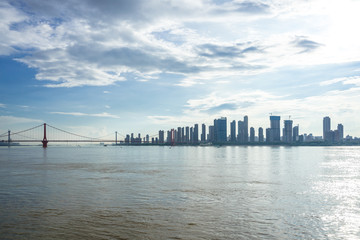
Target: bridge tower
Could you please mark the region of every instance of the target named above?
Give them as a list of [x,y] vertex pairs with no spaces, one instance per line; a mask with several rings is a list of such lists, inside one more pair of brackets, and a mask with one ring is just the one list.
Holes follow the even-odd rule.
[[8,146],[10,146],[11,138],[11,132],[12,131],[8,130]]
[[44,137],[42,141],[43,147],[43,148],[47,148],[47,145],[48,141],[46,137],[46,123],[44,123]]

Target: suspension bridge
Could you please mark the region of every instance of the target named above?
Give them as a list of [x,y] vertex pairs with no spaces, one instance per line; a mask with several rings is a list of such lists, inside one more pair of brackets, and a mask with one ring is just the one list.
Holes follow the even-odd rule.
[[115,136],[114,139],[110,139],[110,134],[100,137],[91,137],[85,136],[67,131],[53,126],[45,123],[40,125],[24,130],[16,132],[9,131],[0,135],[0,142],[3,145],[10,145],[14,143],[41,143],[45,149],[50,142],[57,143],[98,143],[96,142],[121,144],[125,141],[118,141],[118,132],[115,132]]

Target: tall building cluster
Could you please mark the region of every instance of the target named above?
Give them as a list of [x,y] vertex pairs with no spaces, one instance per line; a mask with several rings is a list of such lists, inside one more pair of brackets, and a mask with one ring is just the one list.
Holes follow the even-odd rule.
[[323,138],[325,142],[339,142],[343,141],[344,137],[344,128],[342,124],[338,124],[336,130],[331,130],[331,121],[330,117],[327,116],[323,118]]
[[179,127],[166,131],[160,130],[157,136],[154,137],[147,135],[142,139],[139,133],[136,138],[134,134],[126,135],[125,142],[127,144],[139,144],[143,143],[150,144],[194,145],[203,144],[256,144],[254,143],[264,144],[281,143],[288,144],[307,141],[322,141],[331,143],[338,142],[342,142],[344,138],[344,129],[342,124],[338,124],[336,130],[331,130],[331,119],[327,116],[323,118],[323,134],[322,138],[312,136],[312,134],[299,135],[299,125],[293,126],[293,120],[288,119],[283,121],[283,127],[281,132],[281,117],[270,115],[270,126],[264,130],[262,127],[259,127],[256,136],[256,131],[254,127],[249,127],[249,120],[248,116],[244,116],[243,119],[238,121],[234,120],[230,122],[230,126],[229,133],[227,129],[228,125],[226,116],[214,120],[212,125],[207,128],[205,124],[201,124],[201,129],[197,123],[192,126]]

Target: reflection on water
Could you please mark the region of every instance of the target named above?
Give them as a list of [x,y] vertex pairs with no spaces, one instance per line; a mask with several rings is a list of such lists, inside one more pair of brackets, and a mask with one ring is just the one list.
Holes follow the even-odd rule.
[[0,148],[0,238],[11,239],[193,239],[357,239],[360,235],[360,147],[221,147],[152,147],[51,147],[45,150],[37,147]]

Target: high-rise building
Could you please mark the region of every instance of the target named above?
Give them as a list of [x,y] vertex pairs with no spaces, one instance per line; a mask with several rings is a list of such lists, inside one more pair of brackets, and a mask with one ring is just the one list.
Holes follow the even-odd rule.
[[270,116],[270,130],[271,128],[270,135],[270,142],[279,142],[280,140],[280,116]]
[[165,131],[161,130],[159,132],[159,144],[163,144],[164,142],[164,132]]
[[232,142],[236,142],[236,122],[237,121],[233,120],[230,125],[230,141]]
[[329,134],[329,133],[331,129],[331,121],[329,117],[327,116],[323,118],[323,137],[324,141],[329,141],[331,138],[331,134]]
[[253,142],[251,143],[255,142],[255,130],[252,126],[250,129],[250,142]]
[[209,130],[208,139],[207,138],[208,142],[214,142],[214,126],[209,126]]
[[245,143],[248,142],[249,138],[248,125],[248,116],[244,116],[244,132],[245,134],[244,139]]
[[284,120],[284,125],[283,140],[284,142],[291,143],[293,139],[292,138],[292,133],[293,129],[292,128],[293,121],[291,120]]
[[183,126],[181,129],[181,142],[184,143],[185,141],[185,130]]
[[193,131],[194,133],[193,128],[194,127],[190,127],[190,143],[193,143],[194,141],[194,137],[193,139],[194,136]]
[[295,142],[299,141],[299,126],[295,126],[294,128],[293,126],[293,142]]
[[199,133],[198,124],[195,124],[194,127],[193,137],[193,141],[194,143],[198,143],[199,139],[198,137]]
[[237,138],[238,142],[243,143],[244,143],[244,122],[240,120],[238,122],[238,134]]
[[202,131],[201,138],[201,142],[205,142],[206,140],[206,125],[204,124],[202,124]]
[[167,132],[167,143],[171,143],[171,136],[172,134],[170,130],[168,131]]
[[244,120],[242,121],[238,121],[238,142],[243,143],[247,143],[248,141],[248,135],[249,137],[248,130],[248,116],[244,116]]
[[271,128],[266,128],[266,142],[271,142]]
[[259,127],[258,132],[259,142],[264,142],[264,138],[263,129],[262,127]]
[[188,125],[185,129],[185,142],[188,143],[190,142],[190,135],[189,128]]
[[343,126],[342,124],[338,124],[337,128],[337,132],[338,132],[336,137],[336,141],[341,142],[343,141],[344,135],[344,131]]
[[180,127],[177,128],[176,142],[178,143],[182,142],[182,136],[181,131],[182,133],[182,128]]
[[226,117],[222,117],[222,118],[214,120],[214,142],[217,143],[222,143],[227,142],[227,121]]

